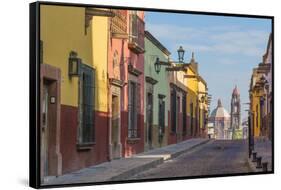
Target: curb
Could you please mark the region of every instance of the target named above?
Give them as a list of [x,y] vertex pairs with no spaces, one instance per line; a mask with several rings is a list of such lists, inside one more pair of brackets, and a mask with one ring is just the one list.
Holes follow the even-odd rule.
[[182,154],[186,153],[193,150],[194,149],[204,144],[208,144],[206,143],[211,142],[211,141],[212,140],[208,139],[195,145],[187,149],[177,152],[173,154],[171,154],[170,158],[166,159],[167,160],[175,158],[181,155]]
[[133,168],[122,173],[117,175],[110,178],[109,180],[114,181],[116,181],[125,180],[125,179],[137,174],[138,173],[139,173],[161,164],[165,161],[164,160],[163,158],[158,158],[160,159],[157,159],[149,163]]
[[198,147],[211,141],[212,140],[208,139],[204,141],[199,143],[192,146],[187,149],[177,152],[173,153],[169,156],[164,158],[165,157],[161,157],[149,163],[133,168],[126,171],[122,173],[112,177],[108,180],[116,181],[125,180],[125,179],[137,174],[138,173],[142,172],[157,166],[163,163],[164,163],[164,161],[172,159],[177,157],[184,153],[186,153]]

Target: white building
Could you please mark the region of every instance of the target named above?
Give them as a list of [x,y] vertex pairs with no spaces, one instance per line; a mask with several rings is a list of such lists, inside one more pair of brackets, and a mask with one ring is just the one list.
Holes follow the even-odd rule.
[[212,111],[210,116],[209,119],[209,123],[213,123],[214,129],[214,138],[217,139],[221,139],[225,140],[228,139],[232,139],[232,131],[230,128],[230,115],[226,109],[222,106],[222,103],[220,99],[218,101],[217,107]]

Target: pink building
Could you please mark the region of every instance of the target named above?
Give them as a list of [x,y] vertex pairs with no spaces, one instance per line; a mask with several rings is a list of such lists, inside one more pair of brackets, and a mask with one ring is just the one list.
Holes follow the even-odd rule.
[[111,18],[109,23],[111,32],[109,37],[108,46],[108,61],[109,93],[109,126],[109,155],[110,159],[123,157],[127,157],[140,152],[143,152],[144,148],[144,131],[143,127],[144,113],[143,97],[144,91],[144,54],[144,12],[142,11],[114,10],[115,17]]

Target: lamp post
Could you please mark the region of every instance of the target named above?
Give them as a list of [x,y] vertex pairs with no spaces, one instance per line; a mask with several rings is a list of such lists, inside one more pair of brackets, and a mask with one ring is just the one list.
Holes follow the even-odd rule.
[[182,47],[181,45],[177,51],[178,53],[178,58],[180,63],[182,63],[184,59],[184,55],[185,51]]
[[[171,66],[172,62],[171,62],[168,57],[168,61],[167,62],[163,61],[160,60],[158,56],[154,64],[154,68],[156,73],[157,73],[158,75],[161,70],[161,65],[167,66]],[[178,53],[178,62],[174,62],[174,63],[178,63],[186,65],[190,64],[188,63],[184,63],[183,60],[184,62],[184,57],[185,51],[181,45],[177,51]],[[170,67],[165,70],[169,71],[176,71],[185,70],[184,66],[177,66],[175,67]]]

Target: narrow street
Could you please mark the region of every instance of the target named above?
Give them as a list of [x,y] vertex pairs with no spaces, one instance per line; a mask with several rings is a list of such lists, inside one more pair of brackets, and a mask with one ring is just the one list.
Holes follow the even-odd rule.
[[247,163],[247,140],[216,140],[208,143],[204,145],[200,146],[192,151],[184,154],[174,159],[168,160],[164,163],[156,167],[133,176],[128,179],[147,179],[156,178],[177,177],[188,176],[211,175],[223,174],[242,173],[251,172],[251,171]]

